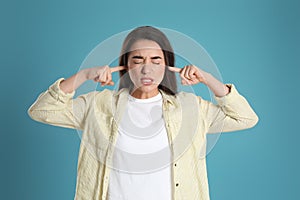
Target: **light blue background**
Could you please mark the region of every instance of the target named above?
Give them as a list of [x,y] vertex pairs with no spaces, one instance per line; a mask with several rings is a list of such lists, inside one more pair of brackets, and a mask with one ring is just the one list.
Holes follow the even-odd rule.
[[92,49],[100,42],[112,35],[142,25],[150,25],[173,29],[186,34],[193,38],[206,49],[218,66],[225,82],[234,82],[242,94],[246,96],[260,118],[258,125],[251,129],[222,135],[216,146],[207,158],[211,200],[266,200],[299,199],[300,164],[299,149],[300,132],[298,128],[299,122],[299,111],[300,39],[300,1],[284,0],[231,0],[227,1],[203,0],[194,1],[186,0],[179,3],[173,1],[98,1],[44,0],[13,1],[3,0],[1,4],[0,12],[1,28],[0,46],[1,52],[1,132],[0,147],[1,165],[0,176],[1,184],[0,189],[1,199],[45,200],[62,199],[73,199],[75,191],[77,160],[80,140],[75,130],[54,127],[35,122],[28,117],[27,110],[39,93],[46,89],[57,78],[70,76],[75,73],[83,60]]

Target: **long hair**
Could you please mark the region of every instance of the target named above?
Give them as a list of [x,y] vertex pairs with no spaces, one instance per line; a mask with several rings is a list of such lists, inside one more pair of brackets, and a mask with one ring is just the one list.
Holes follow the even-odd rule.
[[[159,85],[158,88],[171,95],[175,95],[177,92],[177,86],[175,73],[168,70],[168,66],[174,67],[175,63],[175,57],[173,49],[168,39],[163,32],[156,28],[149,26],[142,26],[135,29],[128,34],[123,43],[122,48],[119,59],[119,66],[124,66],[128,68],[128,59],[132,45],[139,40],[150,40],[155,42],[159,45],[163,52],[165,63],[166,64],[165,71],[163,79]],[[133,88],[133,83],[130,78],[128,74],[126,69],[119,71],[120,79],[118,91],[124,88],[129,88],[129,89]]]

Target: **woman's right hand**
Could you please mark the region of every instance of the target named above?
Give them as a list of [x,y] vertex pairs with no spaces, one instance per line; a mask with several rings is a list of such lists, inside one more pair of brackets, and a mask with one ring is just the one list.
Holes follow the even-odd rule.
[[126,69],[126,67],[122,66],[113,67],[111,68],[107,65],[105,66],[101,66],[90,68],[84,69],[86,77],[86,79],[90,80],[94,80],[96,82],[100,82],[101,84],[101,86],[108,85],[114,85],[114,83],[112,80],[112,73],[115,72]]

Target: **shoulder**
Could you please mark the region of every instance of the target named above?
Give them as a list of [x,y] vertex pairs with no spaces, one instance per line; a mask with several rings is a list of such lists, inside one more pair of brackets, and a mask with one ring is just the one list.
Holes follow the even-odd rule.
[[164,98],[169,102],[174,105],[179,107],[183,106],[192,105],[196,106],[195,105],[199,104],[199,96],[198,96],[194,94],[189,92],[184,92],[182,91],[175,94],[176,95],[164,94]]
[[176,94],[176,101],[180,101],[181,103],[181,104],[190,106],[198,106],[202,107],[211,104],[211,102],[202,98],[201,96],[194,94],[195,93],[181,91]]
[[195,94],[194,93],[181,91],[182,92],[178,92],[176,95],[176,98],[181,99],[194,100],[198,101],[202,99],[201,96],[199,96]]
[[110,114],[112,111],[112,107],[113,97],[116,91],[108,89],[104,89],[100,91],[93,91],[85,94],[87,102],[91,111],[100,112],[103,114]]
[[114,90],[105,89],[101,91],[96,91],[94,94],[94,100],[97,104],[98,105],[108,105],[117,104],[117,103],[121,97],[126,97],[128,94],[128,89],[126,88],[122,88],[124,89],[118,90],[120,91]]
[[113,95],[114,91],[112,91],[108,89],[105,89],[101,91],[93,91],[83,94],[81,94],[77,97],[80,98],[80,97],[86,99],[88,101],[90,101],[96,99],[101,99],[106,98]]
[[94,101],[98,102],[98,103],[102,102],[106,102],[112,99],[112,98],[116,92],[113,90],[107,89],[105,89],[101,91],[95,91],[90,93],[90,94]]
[[185,98],[197,98],[198,96],[193,93],[189,92],[179,91],[181,92],[179,92],[175,95],[176,97]]
[[105,89],[101,91],[95,91],[95,97],[98,98],[103,98],[112,96],[115,92],[114,90]]

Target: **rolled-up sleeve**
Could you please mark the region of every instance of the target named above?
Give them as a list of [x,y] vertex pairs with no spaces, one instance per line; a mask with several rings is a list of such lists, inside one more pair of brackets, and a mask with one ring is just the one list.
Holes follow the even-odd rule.
[[86,109],[88,105],[88,94],[82,95],[74,99],[75,91],[71,93],[66,93],[60,89],[60,84],[65,78],[60,78],[54,82],[47,90],[41,93],[33,104],[29,107],[28,112],[29,116],[34,120],[51,125],[64,127],[78,129],[82,130],[84,125],[84,121]]
[[214,104],[208,101],[204,100],[200,98],[200,105],[205,117],[208,129],[208,133],[214,133],[235,131],[250,128],[256,125],[258,121],[258,117],[248,102],[245,97],[240,94],[233,84],[225,84],[230,88],[230,92],[226,95],[222,97],[215,97],[217,105]]

